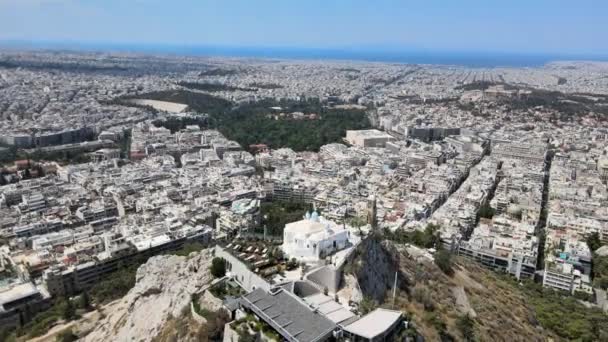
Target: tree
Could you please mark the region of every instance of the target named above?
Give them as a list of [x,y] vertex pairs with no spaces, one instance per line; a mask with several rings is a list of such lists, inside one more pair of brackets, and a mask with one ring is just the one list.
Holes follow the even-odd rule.
[[441,244],[441,239],[439,233],[439,225],[428,224],[423,232],[422,230],[407,231],[402,228],[397,228],[394,232],[387,228],[384,229],[383,234],[386,239],[394,241],[401,244],[404,243],[409,243],[422,248],[438,248]]
[[224,277],[226,273],[226,264],[224,259],[217,257],[216,257],[212,259],[212,264],[210,268],[211,273],[214,277],[219,278]]
[[448,275],[452,275],[453,273],[452,265],[451,254],[450,252],[444,249],[440,249],[435,253],[434,257],[434,261],[437,266],[446,274]]
[[594,285],[601,288],[605,290],[608,289],[608,278],[603,277],[598,279],[597,278],[594,282]]
[[599,287],[603,289],[608,289],[608,256],[601,256],[596,253],[593,256],[593,264],[592,268],[594,276],[594,286]]
[[475,321],[467,314],[468,315],[461,316],[457,319],[456,326],[462,335],[465,341],[473,341],[474,339],[474,327]]
[[480,207],[479,212],[479,217],[490,219],[494,216],[495,212],[495,208],[494,210],[488,203],[486,203]]
[[275,201],[261,204],[262,226],[266,226],[268,235],[275,236],[282,236],[284,228],[286,224],[300,220],[309,208],[309,207],[306,203],[293,201]]
[[437,248],[441,243],[441,239],[439,233],[440,226],[433,224],[428,224],[425,229],[424,234],[423,247],[428,248]]
[[15,336],[13,335],[12,337],[13,332],[10,329],[6,328],[2,328],[4,329],[0,329],[0,341],[6,341],[15,340],[14,338]]
[[590,250],[593,252],[602,246],[602,243],[600,239],[599,234],[598,232],[594,232],[587,237],[586,242]]
[[74,319],[75,315],[75,309],[71,301],[72,300],[66,299],[64,303],[63,304],[62,317],[66,320],[70,320]]
[[87,291],[84,291],[80,297],[80,307],[87,310],[91,307],[91,304],[89,295]]

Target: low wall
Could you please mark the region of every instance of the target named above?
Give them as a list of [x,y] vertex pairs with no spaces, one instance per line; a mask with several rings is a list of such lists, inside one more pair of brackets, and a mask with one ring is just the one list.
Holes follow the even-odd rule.
[[224,329],[224,335],[223,342],[238,342],[240,338],[237,332],[231,328],[230,323],[229,324],[225,324]]
[[342,277],[342,270],[336,268],[332,265],[328,265],[326,266],[322,266],[318,268],[313,270],[306,275],[305,278],[320,286],[321,290],[322,289],[327,286],[328,291],[335,294],[338,290]]
[[355,252],[362,240],[358,240],[339,261],[336,265],[327,265],[316,268],[306,274],[305,278],[320,286],[321,290],[325,287],[327,287],[328,291],[335,294],[339,289],[342,279],[344,267],[346,264],[352,261]]

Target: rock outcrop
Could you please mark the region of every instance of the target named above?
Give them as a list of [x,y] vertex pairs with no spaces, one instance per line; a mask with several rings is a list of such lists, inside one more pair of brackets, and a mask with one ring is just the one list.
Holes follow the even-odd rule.
[[600,256],[608,256],[608,245],[598,248],[594,253]]
[[136,277],[136,284],[112,309],[94,330],[81,340],[88,342],[107,341],[136,341],[140,342],[150,341],[158,335],[168,321],[181,315],[184,309],[189,309],[192,294],[200,292],[208,286],[214,277],[208,271],[212,259],[211,250],[203,250],[188,257],[168,255],[152,257],[138,269]]
[[372,237],[365,240],[357,247],[356,253],[350,265],[346,267],[346,273],[351,273],[357,278],[363,297],[371,298],[378,302],[382,302],[385,298],[387,291],[394,287],[395,273],[398,272],[398,282],[397,286],[400,288],[406,288],[409,281],[407,275],[402,274],[399,265],[399,255],[392,243],[386,241],[381,242]]

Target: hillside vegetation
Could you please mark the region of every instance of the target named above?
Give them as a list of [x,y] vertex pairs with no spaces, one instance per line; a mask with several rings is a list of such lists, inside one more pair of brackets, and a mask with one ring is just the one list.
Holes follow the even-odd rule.
[[550,339],[557,341],[575,340],[584,341],[608,341],[608,317],[597,309],[588,309],[572,297],[567,297],[529,282],[519,283],[512,277],[493,272],[465,259],[454,257],[453,274],[449,277],[431,261],[423,257],[413,257],[404,245],[395,245],[391,242],[368,239],[356,252],[360,255],[346,269],[357,277],[364,296],[382,307],[392,308],[392,286],[395,271],[398,271],[398,288],[394,309],[400,309],[413,323],[414,329],[406,332],[412,336],[419,335],[430,341],[474,340],[481,341],[546,341]]

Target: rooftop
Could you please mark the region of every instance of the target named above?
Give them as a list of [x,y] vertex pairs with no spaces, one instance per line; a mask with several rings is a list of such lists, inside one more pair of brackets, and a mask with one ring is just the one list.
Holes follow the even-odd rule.
[[347,130],[347,134],[355,134],[362,137],[379,137],[392,138],[392,136],[387,133],[384,132],[376,129],[368,129],[366,130]]
[[364,338],[371,339],[389,330],[401,317],[401,312],[379,308],[351,324],[344,327],[345,330],[351,333]]
[[318,293],[304,298],[302,299],[315,308],[329,319],[334,322],[338,324],[346,321],[350,319],[355,316],[352,312],[348,310],[343,306],[335,301],[330,297],[321,293]]
[[282,289],[275,290],[275,292],[267,292],[262,289],[257,289],[242,297],[241,303],[252,310],[275,329],[282,335],[296,341],[315,341],[326,336],[332,332],[336,325],[317,312],[311,309],[294,295]]
[[0,306],[2,306],[13,301],[33,295],[39,293],[38,289],[33,284],[29,283],[24,283],[17,285],[13,286],[9,289],[0,293]]

